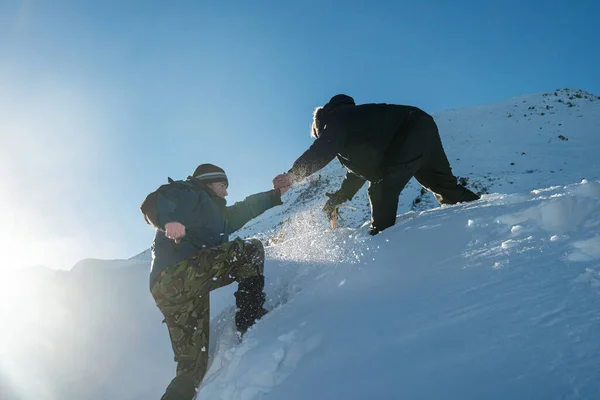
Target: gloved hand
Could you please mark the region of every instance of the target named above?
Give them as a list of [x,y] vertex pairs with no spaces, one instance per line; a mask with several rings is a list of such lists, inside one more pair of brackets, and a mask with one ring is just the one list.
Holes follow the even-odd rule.
[[326,194],[329,198],[325,204],[323,208],[323,210],[329,219],[331,219],[337,206],[341,205],[346,199],[338,192],[334,192],[336,193],[326,193]]

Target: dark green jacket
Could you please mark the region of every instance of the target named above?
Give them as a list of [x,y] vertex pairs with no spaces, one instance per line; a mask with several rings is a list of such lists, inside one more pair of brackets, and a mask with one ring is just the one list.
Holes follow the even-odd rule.
[[157,198],[157,217],[159,226],[163,226],[169,222],[179,222],[186,227],[186,235],[179,244],[166,237],[163,231],[157,229],[152,246],[153,261],[151,265],[150,282],[151,287],[162,270],[194,255],[203,248],[217,246],[228,242],[230,234],[243,227],[246,223],[274,206],[282,204],[280,190],[273,190],[252,195],[241,201],[231,206],[226,206],[226,200],[217,196],[211,189],[200,183],[193,183],[189,181],[179,181],[164,193],[160,193]]

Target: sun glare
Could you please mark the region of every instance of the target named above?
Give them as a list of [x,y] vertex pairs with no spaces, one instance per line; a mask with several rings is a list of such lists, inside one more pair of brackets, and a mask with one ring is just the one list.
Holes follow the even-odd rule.
[[19,333],[27,322],[33,320],[38,317],[35,303],[39,301],[31,292],[33,287],[27,284],[25,273],[11,268],[4,268],[3,273],[5,276],[0,285],[0,316],[3,322],[3,327],[0,331],[0,339],[3,343],[6,336],[15,333],[17,337],[10,338],[12,340],[19,340]]
[[22,240],[21,235],[17,233],[15,238],[15,232],[11,230],[0,233],[0,271],[15,269],[20,269],[32,264],[34,263],[30,263],[34,254],[32,254],[32,245],[31,240]]
[[36,368],[40,368],[33,360],[41,354],[40,350],[48,347],[47,335],[51,326],[57,322],[46,311],[46,299],[45,282],[40,276],[32,271],[17,270],[12,268],[4,267],[2,272],[3,276],[0,285],[0,371],[9,382],[14,391],[23,399],[32,399],[37,398],[48,390],[48,382],[42,377],[50,371],[37,371]]

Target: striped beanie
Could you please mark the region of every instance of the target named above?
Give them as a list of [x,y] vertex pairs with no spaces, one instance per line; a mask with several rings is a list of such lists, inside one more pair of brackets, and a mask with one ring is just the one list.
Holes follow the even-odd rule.
[[212,164],[200,164],[195,170],[193,174],[194,177],[205,184],[217,182],[224,182],[228,187],[228,179],[223,169],[219,167]]

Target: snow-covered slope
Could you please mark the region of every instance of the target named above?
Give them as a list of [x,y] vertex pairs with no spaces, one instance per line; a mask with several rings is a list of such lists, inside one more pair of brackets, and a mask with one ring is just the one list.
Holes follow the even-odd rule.
[[[213,365],[197,399],[272,399],[596,399],[600,391],[600,307],[600,182],[585,182],[509,195],[485,195],[481,202],[435,209],[407,215],[396,226],[375,237],[366,237],[364,228],[315,233],[270,247],[267,268],[271,296],[285,303],[270,313],[249,333],[241,345],[228,347],[214,354]],[[220,336],[221,344],[231,340],[231,332]]]
[[[600,99],[582,91],[564,90],[509,100],[502,103],[435,114],[452,167],[473,189],[489,194],[477,203],[439,208],[413,181],[401,196],[398,225],[375,237],[365,235],[369,212],[365,186],[351,203],[357,210],[343,210],[348,227],[332,231],[320,210],[325,200],[324,192],[336,190],[345,171],[335,162],[285,195],[285,204],[269,211],[237,232],[241,237],[261,237],[267,245],[267,291],[271,312],[248,333],[243,344],[233,345],[233,285],[212,293],[211,367],[197,399],[397,399],[468,399],[493,398],[554,399],[593,399],[600,390],[596,377],[600,371],[598,335],[600,328],[600,252],[599,229],[600,177],[596,152],[599,147]],[[32,270],[5,274],[0,291],[0,392],[1,400],[49,400],[69,398],[131,400],[159,398],[175,371],[167,331],[148,291],[148,252],[126,260],[84,260],[69,272]]]

